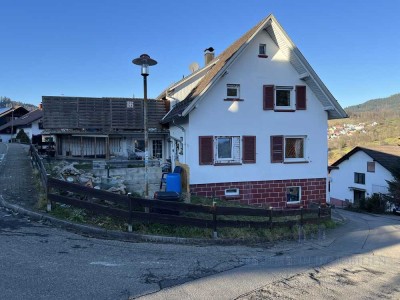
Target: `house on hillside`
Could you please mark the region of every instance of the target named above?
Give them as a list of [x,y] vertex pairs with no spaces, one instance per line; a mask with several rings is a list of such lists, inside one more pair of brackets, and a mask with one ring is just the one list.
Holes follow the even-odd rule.
[[[28,122],[27,124],[23,125],[25,121],[20,122],[21,118],[30,112],[22,106],[15,106],[17,107],[12,107],[0,108],[0,141],[7,143],[19,132],[18,128],[25,128],[22,126],[27,126],[28,128],[32,124]],[[29,137],[32,138],[32,136]]]
[[345,112],[280,25],[273,15],[269,15],[237,40],[218,56],[214,58],[214,49],[208,48],[205,52],[205,66],[165,90],[158,98],[169,100],[171,104],[171,110],[162,118],[161,123],[169,126],[172,160],[185,165],[190,172],[190,191],[194,194],[210,197],[223,198],[258,205],[277,207],[289,207],[308,206],[311,202],[325,203],[327,195],[327,138],[328,120],[348,117]]
[[343,206],[346,202],[358,205],[360,200],[370,196],[375,193],[380,194],[388,194],[388,188],[387,180],[394,180],[391,172],[393,168],[400,167],[400,146],[381,146],[373,148],[356,147],[348,153],[331,165],[330,170],[330,203],[339,206]]
[[42,124],[43,111],[41,109],[37,109],[26,114],[20,117],[1,126],[0,127],[0,136],[4,137],[4,141],[9,140],[16,137],[20,130],[24,130],[25,133],[33,144],[37,140],[41,140],[41,134],[43,129]]
[[[43,120],[44,134],[53,136],[56,148],[55,156],[66,157],[106,159],[116,158],[129,159],[140,159],[144,157],[143,99],[121,98],[58,97],[52,96],[42,96],[44,116]],[[168,156],[167,146],[168,130],[159,122],[168,110],[168,101],[149,99],[148,104],[149,158],[164,161]]]

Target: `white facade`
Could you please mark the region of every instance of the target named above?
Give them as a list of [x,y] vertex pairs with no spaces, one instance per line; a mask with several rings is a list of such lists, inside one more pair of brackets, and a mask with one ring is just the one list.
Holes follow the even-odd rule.
[[[190,184],[198,184],[239,181],[283,180],[288,179],[327,178],[327,114],[320,101],[316,98],[311,89],[307,87],[307,109],[290,112],[263,111],[263,85],[289,86],[306,85],[290,62],[289,58],[281,51],[266,32],[261,31],[233,64],[228,69],[226,74],[203,96],[189,116],[189,121],[182,125],[184,131],[170,123],[170,133],[172,137],[179,139],[183,138],[183,155],[178,156],[180,161],[189,165],[191,169]],[[256,136],[256,163],[252,164],[231,165],[227,166],[199,165],[199,136],[237,136],[242,137],[246,135]],[[273,135],[296,136],[305,136],[305,157],[308,162],[291,164],[271,163],[270,152],[270,139]],[[240,84],[240,97],[244,101],[225,101],[227,89],[227,84]],[[258,50],[259,44],[266,44],[269,58],[258,58]]]
[[[31,126],[23,127],[21,126],[27,136],[32,140],[32,136],[34,135],[38,135],[42,134],[42,129],[39,129],[39,123],[41,119],[39,119],[34,121],[29,125]],[[19,128],[18,127],[17,132],[13,137],[15,137],[21,129]]]
[[[354,203],[354,190],[365,191],[365,196],[367,197],[372,196],[373,193],[386,193],[388,186],[386,180],[393,181],[393,177],[389,171],[377,162],[375,164],[375,172],[368,172],[367,167],[367,162],[374,162],[372,158],[363,151],[358,151],[345,160],[338,165],[338,169],[331,170],[330,175],[330,193],[331,199],[335,199],[344,201],[348,200],[349,202]],[[365,174],[365,184],[355,183],[355,173]]]

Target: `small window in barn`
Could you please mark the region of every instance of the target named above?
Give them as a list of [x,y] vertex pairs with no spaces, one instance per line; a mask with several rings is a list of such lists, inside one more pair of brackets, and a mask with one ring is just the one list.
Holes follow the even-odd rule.
[[367,162],[367,172],[375,172],[375,162]]
[[152,153],[154,158],[161,159],[162,157],[162,141],[160,140],[153,140],[152,143]]
[[355,172],[354,175],[354,182],[358,184],[365,184],[365,173],[359,173]]
[[287,187],[286,189],[287,203],[299,203],[301,199],[301,187],[297,186],[298,187]]

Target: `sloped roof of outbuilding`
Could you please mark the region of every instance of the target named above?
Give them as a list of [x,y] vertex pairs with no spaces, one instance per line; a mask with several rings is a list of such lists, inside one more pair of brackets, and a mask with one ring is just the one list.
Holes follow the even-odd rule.
[[332,164],[332,167],[338,167],[343,161],[347,160],[354,154],[360,151],[362,151],[372,158],[373,160],[377,162],[389,171],[393,171],[396,167],[400,167],[400,146],[380,146],[371,148],[361,147],[356,147],[348,153],[338,160]]
[[43,117],[43,111],[39,109],[37,109],[26,114],[19,118],[9,122],[1,126],[0,127],[0,131],[12,126],[16,127],[26,125],[31,123]]

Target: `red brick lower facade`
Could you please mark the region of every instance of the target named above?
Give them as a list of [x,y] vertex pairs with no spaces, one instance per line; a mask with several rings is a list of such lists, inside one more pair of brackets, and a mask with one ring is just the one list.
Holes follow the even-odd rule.
[[[213,197],[235,201],[245,204],[249,204],[259,206],[279,208],[291,207],[308,206],[312,203],[326,203],[326,178],[311,178],[309,179],[299,179],[283,180],[261,181],[237,182],[198,184],[190,185],[191,193],[195,195],[207,197]],[[300,203],[287,203],[286,188],[289,187],[296,187],[301,186],[301,199]],[[232,188],[239,188],[239,196],[229,197],[225,197],[225,189],[229,189]]]

